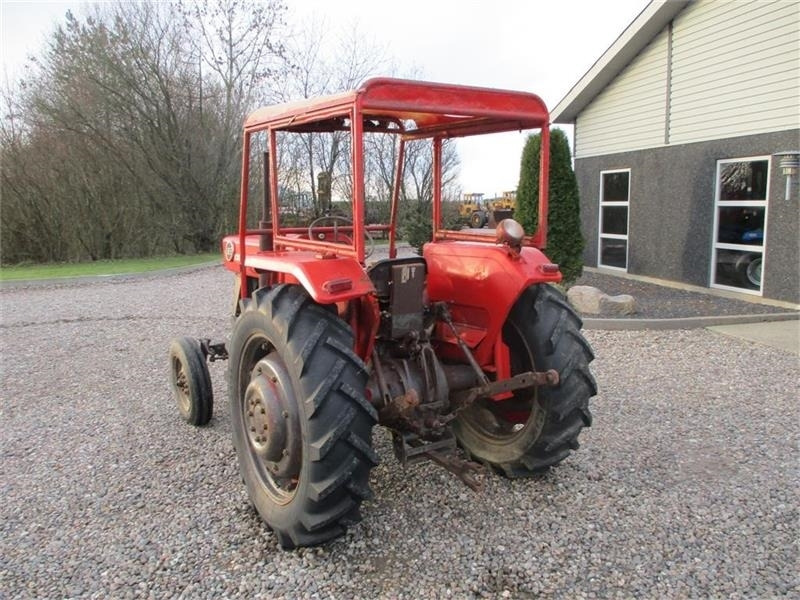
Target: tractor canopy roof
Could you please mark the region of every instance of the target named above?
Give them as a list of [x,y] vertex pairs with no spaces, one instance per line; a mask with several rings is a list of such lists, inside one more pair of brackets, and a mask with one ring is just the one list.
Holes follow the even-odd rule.
[[549,114],[543,101],[536,94],[485,88],[387,78],[374,78],[366,81],[357,89],[344,93],[261,108],[250,114],[245,122],[245,131],[253,132],[269,128],[301,132],[347,130],[355,113],[362,116],[364,131],[381,131],[401,134],[408,138],[440,137],[458,137],[478,134],[541,128],[549,125]]

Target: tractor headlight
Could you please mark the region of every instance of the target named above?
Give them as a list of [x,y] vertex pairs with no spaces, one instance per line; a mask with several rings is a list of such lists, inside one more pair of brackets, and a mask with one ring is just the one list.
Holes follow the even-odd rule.
[[507,218],[502,220],[497,226],[496,231],[496,242],[506,244],[513,248],[519,248],[525,236],[524,230],[521,224],[511,218]]

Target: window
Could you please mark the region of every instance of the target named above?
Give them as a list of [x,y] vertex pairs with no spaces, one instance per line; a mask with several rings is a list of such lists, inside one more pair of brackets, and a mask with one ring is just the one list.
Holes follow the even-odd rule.
[[769,156],[717,161],[717,167],[714,211],[714,232],[711,277],[711,286],[757,294],[762,293],[762,270],[766,225],[769,171],[770,161]]
[[600,199],[599,234],[598,246],[599,266],[627,270],[628,242],[629,193],[630,187],[630,169],[626,170],[608,171],[601,172]]

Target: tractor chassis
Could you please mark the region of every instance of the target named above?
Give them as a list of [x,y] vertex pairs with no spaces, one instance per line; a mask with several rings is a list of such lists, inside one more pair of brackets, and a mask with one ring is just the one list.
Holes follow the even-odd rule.
[[[559,381],[559,375],[554,369],[543,372],[527,372],[499,381],[483,381],[478,385],[452,393],[449,413],[435,416],[417,410],[421,403],[413,389],[408,393],[395,398],[379,412],[379,423],[391,428],[394,452],[398,461],[404,465],[427,459],[448,470],[474,491],[480,491],[483,486],[476,476],[482,472],[482,467],[475,462],[460,458],[456,451],[456,438],[447,425],[476,401],[482,398],[489,399],[497,395],[540,386],[557,386]],[[382,367],[379,361],[373,361],[376,368],[375,374],[378,381],[383,380]],[[421,435],[440,438],[432,441],[422,440]],[[464,346],[469,358],[474,361],[471,352]]]
[[224,342],[220,343],[212,344],[210,338],[197,338],[204,355],[209,362],[215,362],[221,360],[227,360],[229,357],[227,349]]

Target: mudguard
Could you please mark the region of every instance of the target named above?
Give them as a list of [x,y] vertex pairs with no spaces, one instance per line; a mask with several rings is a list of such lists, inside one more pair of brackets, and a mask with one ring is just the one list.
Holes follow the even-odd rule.
[[[505,246],[470,242],[444,241],[426,244],[423,251],[428,267],[427,292],[431,302],[442,301],[447,302],[458,333],[470,348],[481,366],[493,366],[495,345],[504,323],[512,307],[524,290],[531,285],[541,283],[557,283],[561,281],[562,274],[539,249],[524,246],[518,254]],[[463,356],[450,329],[442,325],[436,329],[437,355],[455,360],[462,360]]]
[[[364,269],[356,259],[348,257],[323,257],[316,251],[259,251],[257,235],[248,235],[245,262],[245,273],[247,277],[257,278],[260,273],[268,273],[271,277],[270,283],[299,283],[318,304],[330,304],[351,300],[375,292],[374,287]],[[227,236],[222,243],[225,267],[239,275],[241,261],[239,247],[238,236]]]

